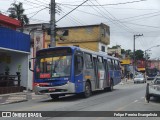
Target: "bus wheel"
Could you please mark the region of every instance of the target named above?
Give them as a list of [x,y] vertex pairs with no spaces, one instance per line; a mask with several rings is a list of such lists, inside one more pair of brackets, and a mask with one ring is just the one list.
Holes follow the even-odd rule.
[[111,85],[110,83],[109,91],[113,91],[113,80],[111,80]]
[[51,94],[50,93],[50,97],[55,100],[59,98],[59,95]]
[[85,90],[84,93],[83,93],[85,98],[87,98],[91,96],[91,86],[89,82],[86,82],[85,86]]

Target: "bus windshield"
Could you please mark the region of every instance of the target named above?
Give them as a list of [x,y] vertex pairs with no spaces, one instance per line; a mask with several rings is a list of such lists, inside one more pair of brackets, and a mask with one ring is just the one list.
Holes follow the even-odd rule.
[[36,74],[37,78],[50,78],[61,77],[65,77],[70,76],[71,60],[71,55],[64,55],[60,56],[48,56],[37,58],[36,70],[37,76]]
[[151,75],[156,76],[157,74],[157,69],[153,68],[154,69],[147,69],[147,75]]

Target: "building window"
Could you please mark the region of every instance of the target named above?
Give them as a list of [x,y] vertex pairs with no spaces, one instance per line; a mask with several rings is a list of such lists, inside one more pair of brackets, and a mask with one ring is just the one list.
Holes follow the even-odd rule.
[[63,36],[68,36],[69,35],[69,31],[68,30],[64,30],[63,32]]
[[105,46],[101,46],[101,51],[105,52]]

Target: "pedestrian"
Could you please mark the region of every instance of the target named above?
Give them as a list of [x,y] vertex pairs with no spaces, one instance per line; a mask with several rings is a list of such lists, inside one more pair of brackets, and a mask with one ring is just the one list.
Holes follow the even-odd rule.
[[133,73],[130,73],[130,78],[133,79]]

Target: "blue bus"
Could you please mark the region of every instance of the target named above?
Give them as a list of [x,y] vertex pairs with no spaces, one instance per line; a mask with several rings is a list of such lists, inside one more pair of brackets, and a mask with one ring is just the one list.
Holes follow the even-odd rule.
[[147,80],[152,80],[157,76],[158,70],[157,68],[147,68],[146,70]]
[[[48,94],[50,95],[52,99],[56,99],[67,94],[81,94],[85,97],[87,97],[91,96],[92,91],[101,90],[108,90],[112,91],[113,90],[113,86],[116,85],[121,82],[121,72],[120,63],[119,59],[111,56],[109,56],[105,53],[101,53],[88,50],[73,46],[67,46],[65,47],[56,47],[44,49],[37,51],[34,69],[34,90],[36,94]],[[30,66],[31,69],[31,63],[29,66]]]

